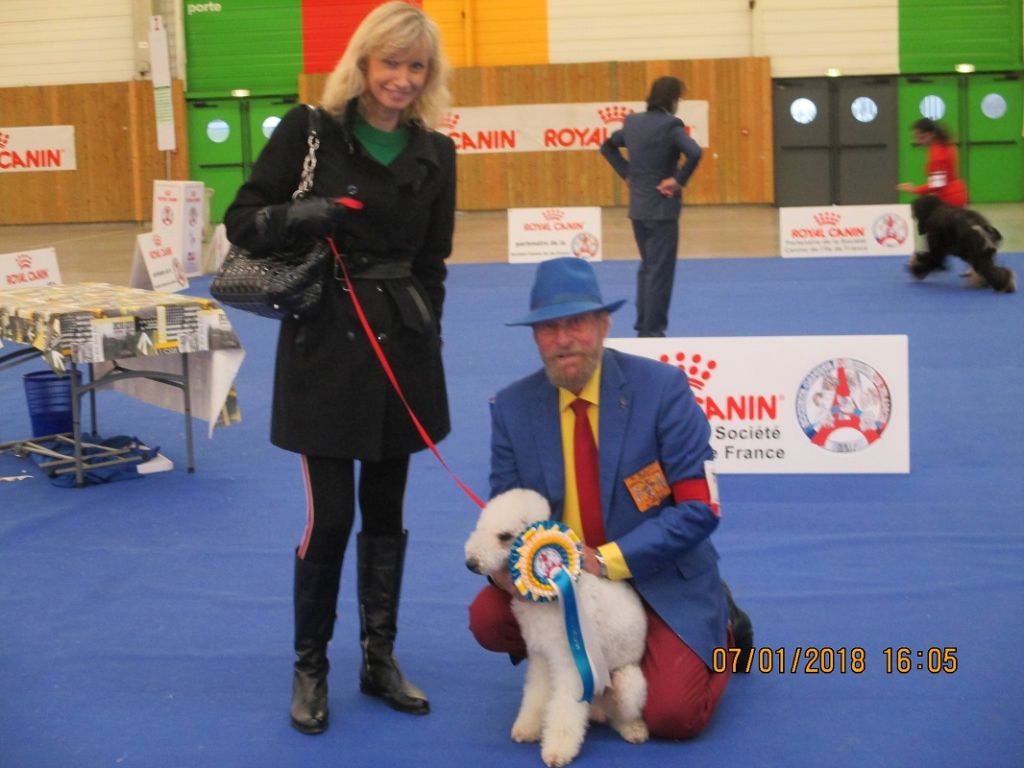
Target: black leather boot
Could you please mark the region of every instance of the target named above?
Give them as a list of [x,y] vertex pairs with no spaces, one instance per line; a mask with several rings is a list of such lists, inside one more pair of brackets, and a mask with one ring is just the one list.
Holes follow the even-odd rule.
[[723,580],[722,585],[728,604],[729,620],[732,631],[734,645],[742,651],[737,660],[735,671],[740,672],[745,672],[749,670],[748,661],[753,652],[754,636],[752,622],[748,614],[739,608],[733,598],[730,588]]
[[407,531],[397,535],[370,535],[360,532],[357,537],[359,610],[361,627],[360,638],[363,654],[363,660],[360,676],[360,689],[362,693],[381,698],[393,709],[410,714],[429,714],[429,703],[424,693],[404,678],[392,653],[397,630],[397,616],[407,537]]
[[297,657],[294,666],[293,688],[290,712],[291,725],[304,734],[320,734],[328,728],[327,679],[329,669],[327,646],[333,634],[342,562],[326,565],[307,562],[296,557],[294,576],[295,651]]

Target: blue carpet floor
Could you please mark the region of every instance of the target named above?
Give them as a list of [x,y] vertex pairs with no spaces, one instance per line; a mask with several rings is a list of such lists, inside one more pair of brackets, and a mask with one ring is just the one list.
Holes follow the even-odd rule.
[[[432,696],[430,717],[406,717],[359,693],[353,562],[346,562],[331,662],[331,730],[315,739],[294,732],[286,718],[291,676],[291,557],[305,521],[298,460],[267,443],[275,323],[231,312],[248,354],[237,382],[244,421],[207,438],[197,421],[196,474],[186,475],[181,418],[110,391],[99,394],[101,433],[137,435],[177,463],[174,472],[84,489],[58,488],[21,458],[0,454],[0,477],[31,473],[32,479],[0,484],[0,765],[4,768],[281,768],[287,766],[540,766],[538,747],[511,743],[508,734],[518,705],[523,669],[477,647],[466,628],[466,606],[481,583],[463,567],[462,546],[477,511],[428,452],[416,455],[406,502],[410,545],[397,651],[406,673]],[[669,332],[683,336],[907,333],[910,348],[911,470],[910,475],[722,475],[723,522],[715,536],[724,577],[754,621],[757,644],[792,660],[797,648],[864,649],[864,671],[757,673],[733,678],[709,731],[693,742],[627,745],[605,727],[593,727],[576,765],[585,766],[743,765],[830,768],[1024,766],[1024,664],[1018,642],[1024,634],[1024,344],[1024,296],[965,289],[954,269],[916,284],[896,258],[792,260],[758,259],[683,261],[679,266]],[[478,494],[486,494],[489,395],[538,365],[529,330],[502,325],[525,311],[532,266],[460,265],[451,268],[444,345],[455,431],[440,447],[451,466]],[[0,442],[28,435],[21,367],[0,377]],[[597,264],[606,299],[632,296],[636,262]],[[917,667],[931,648],[955,649],[956,671],[936,674]],[[886,672],[886,648],[922,650],[907,673]],[[612,334],[630,335],[632,308],[618,313]],[[1001,257],[1024,276],[1024,253]],[[189,291],[203,294],[209,281],[197,280]]]

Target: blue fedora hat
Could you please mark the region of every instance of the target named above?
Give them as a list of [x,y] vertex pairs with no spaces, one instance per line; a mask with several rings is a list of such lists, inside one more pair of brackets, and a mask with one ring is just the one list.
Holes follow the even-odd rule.
[[602,298],[595,271],[589,262],[575,257],[560,257],[541,262],[537,269],[530,298],[530,313],[520,320],[505,324],[509,326],[529,325],[597,311],[613,312],[625,304],[625,299],[605,303]]

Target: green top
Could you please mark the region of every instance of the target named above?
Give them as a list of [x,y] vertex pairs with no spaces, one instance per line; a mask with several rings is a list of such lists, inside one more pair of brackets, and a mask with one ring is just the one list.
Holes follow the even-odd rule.
[[407,126],[402,125],[391,131],[381,130],[369,124],[362,115],[358,115],[354,127],[355,135],[374,159],[387,167],[401,152],[407,146],[409,139],[409,130]]

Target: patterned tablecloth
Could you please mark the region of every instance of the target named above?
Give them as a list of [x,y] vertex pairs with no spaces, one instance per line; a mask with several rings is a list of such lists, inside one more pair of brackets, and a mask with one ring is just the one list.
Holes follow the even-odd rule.
[[[96,283],[85,283],[31,287],[0,291],[0,339],[35,347],[52,368],[61,373],[69,363],[94,363],[97,378],[113,367],[115,361],[129,369],[181,373],[181,354],[188,353],[190,388],[193,414],[207,419],[210,435],[217,424],[230,424],[240,419],[233,384],[245,354],[225,312],[211,299]],[[181,394],[151,379],[129,379],[113,383],[113,387],[152,404],[182,412]]]

